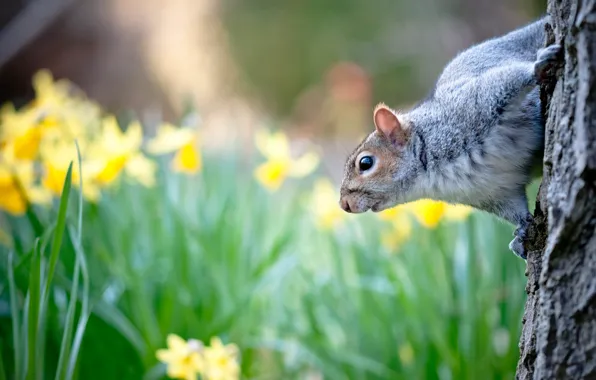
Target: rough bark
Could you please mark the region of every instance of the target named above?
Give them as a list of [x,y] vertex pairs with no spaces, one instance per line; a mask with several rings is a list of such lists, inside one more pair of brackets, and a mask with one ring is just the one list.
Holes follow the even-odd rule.
[[535,212],[535,222],[530,235],[527,269],[528,282],[526,290],[528,294],[520,344],[521,355],[517,370],[517,379],[596,379],[596,71],[596,0],[549,0],[548,9],[552,22],[546,44],[560,43],[564,50],[564,63],[555,85],[542,88],[543,99],[549,101],[545,111],[548,116],[543,176]]

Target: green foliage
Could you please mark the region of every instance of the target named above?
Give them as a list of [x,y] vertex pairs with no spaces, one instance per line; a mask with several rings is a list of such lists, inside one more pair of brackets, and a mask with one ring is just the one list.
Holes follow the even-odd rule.
[[[72,379],[74,374],[84,327],[84,320],[88,315],[85,306],[89,295],[84,292],[83,309],[80,315],[77,330],[77,339],[72,340],[71,333],[75,328],[75,310],[77,306],[77,293],[79,285],[79,272],[84,265],[84,254],[77,248],[77,257],[74,264],[74,273],[66,317],[60,324],[64,335],[59,342],[59,354],[57,358],[57,366],[53,363],[48,363],[51,370],[47,370],[45,366],[47,357],[55,357],[48,348],[52,344],[46,344],[47,332],[58,333],[58,326],[47,326],[56,316],[51,314],[57,310],[53,292],[63,290],[55,287],[54,277],[64,249],[63,238],[67,224],[66,219],[69,197],[71,189],[72,163],[67,172],[59,204],[55,227],[49,226],[41,237],[35,239],[33,247],[27,252],[20,252],[16,255],[19,262],[15,267],[15,253],[11,250],[7,254],[6,276],[7,280],[12,323],[11,327],[13,339],[13,365],[9,367],[9,378],[33,380],[50,377],[53,371],[56,379]],[[73,228],[69,235],[70,241],[75,247],[80,247],[80,228],[82,221],[80,213],[76,240]],[[51,240],[49,257],[45,256],[46,249]],[[25,276],[27,272],[22,268],[28,263],[29,275]],[[79,196],[79,204],[82,205],[82,198]],[[20,273],[14,271],[20,268]],[[26,282],[26,286],[19,285]],[[20,279],[15,275],[21,275]]]
[[164,347],[167,333],[208,341],[213,335],[240,346],[244,378],[278,379],[305,378],[307,373],[319,373],[330,379],[511,379],[518,359],[517,341],[525,292],[524,263],[507,250],[512,228],[485,214],[474,213],[465,223],[441,223],[434,231],[416,227],[410,239],[396,252],[390,252],[380,244],[379,233],[384,224],[373,215],[355,216],[334,231],[319,231],[315,226],[307,198],[310,180],[284,185],[283,191],[269,195],[249,176],[243,160],[207,156],[203,172],[193,178],[161,170],[157,187],[148,189],[124,181],[105,194],[98,205],[85,204],[80,215],[69,201],[70,185],[66,185],[55,215],[36,210],[46,232],[32,243],[25,240],[31,233],[25,220],[12,220],[14,251],[2,250],[0,302],[8,302],[0,321],[1,345],[0,378],[162,379],[165,370],[155,357],[155,350]]

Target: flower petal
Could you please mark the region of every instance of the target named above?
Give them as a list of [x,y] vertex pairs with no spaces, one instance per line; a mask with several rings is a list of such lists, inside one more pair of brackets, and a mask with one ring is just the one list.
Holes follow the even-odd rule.
[[199,372],[199,373],[203,371],[205,367],[205,362],[203,358],[199,353],[194,352],[190,354],[189,359],[189,364],[195,371]]
[[215,336],[210,339],[210,345],[212,349],[218,350],[222,350],[224,347],[222,342],[220,338],[216,336]]
[[401,215],[406,213],[407,211],[404,205],[399,205],[391,208],[386,209],[382,211],[377,214],[379,218],[380,219],[386,221],[392,221],[396,219],[396,218],[400,218]]
[[127,151],[137,151],[141,147],[143,135],[142,126],[139,121],[136,120],[131,122],[128,126],[126,131],[124,134],[124,145],[127,149]]
[[407,207],[414,215],[419,222],[421,224],[425,227],[430,228],[436,227],[443,216],[445,211],[446,205],[444,202],[436,201],[428,199],[422,199],[417,201],[409,203]]
[[195,131],[190,128],[180,128],[168,123],[164,123],[158,128],[156,136],[147,143],[147,150],[149,153],[158,155],[172,152],[191,142],[195,139]]
[[456,221],[462,221],[466,219],[472,213],[474,209],[469,206],[458,204],[454,205],[447,205],[445,212],[445,219]]
[[325,178],[321,178],[314,182],[312,197],[312,206],[313,212],[316,218],[316,223],[319,228],[326,230],[333,228],[337,223],[344,219],[345,213],[340,207],[338,203],[339,195],[337,191],[329,179]]
[[180,356],[176,353],[170,350],[166,349],[160,349],[156,351],[156,358],[160,361],[164,363],[169,363],[178,360]]
[[107,148],[111,145],[119,145],[122,138],[123,134],[118,124],[116,117],[112,115],[109,115],[103,118],[102,125],[102,135],[104,146],[105,144]]
[[280,131],[271,133],[263,128],[255,132],[255,143],[257,148],[263,156],[269,159],[282,159],[290,157],[290,152],[288,139],[284,133]]
[[285,161],[276,160],[274,161],[268,161],[260,165],[255,169],[254,174],[256,178],[267,190],[271,191],[275,191],[279,189],[286,177],[289,165],[289,163]]
[[52,198],[52,194],[44,188],[38,187],[32,187],[25,190],[28,198],[31,203],[42,205],[47,205],[51,204]]
[[318,165],[320,160],[318,155],[312,152],[310,152],[305,154],[296,160],[295,159],[290,167],[288,175],[295,177],[303,177],[311,173],[315,170]]
[[168,348],[174,352],[175,352],[180,355],[186,355],[187,351],[187,344],[185,340],[179,336],[175,334],[168,334],[167,339],[167,344]]
[[147,187],[153,187],[155,184],[155,174],[157,170],[157,164],[153,161],[141,153],[137,153],[127,161],[125,168],[127,175],[136,180],[144,186]]
[[197,373],[193,369],[186,365],[178,363],[168,364],[167,373],[168,377],[175,379],[196,379]]
[[174,171],[190,174],[194,174],[202,169],[202,162],[200,154],[193,141],[181,147],[175,156],[172,162],[172,166]]

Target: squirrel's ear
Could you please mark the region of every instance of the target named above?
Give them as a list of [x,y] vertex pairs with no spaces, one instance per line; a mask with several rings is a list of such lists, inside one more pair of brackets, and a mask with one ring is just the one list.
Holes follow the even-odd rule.
[[389,139],[395,146],[404,146],[407,140],[407,132],[395,113],[383,103],[379,103],[375,108],[373,116],[375,126],[377,131],[381,133]]

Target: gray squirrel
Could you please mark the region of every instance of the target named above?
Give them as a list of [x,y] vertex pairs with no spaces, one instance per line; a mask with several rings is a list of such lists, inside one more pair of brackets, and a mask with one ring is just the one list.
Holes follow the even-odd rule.
[[552,79],[552,70],[561,60],[562,48],[556,44],[543,48],[546,36],[545,25],[550,18],[546,17],[506,34],[475,45],[457,55],[444,69],[430,95],[407,112],[398,112],[381,103],[373,111],[375,130],[366,137],[347,159],[340,191],[340,205],[346,212],[359,213],[369,210],[376,212],[401,204],[424,198],[468,205],[493,214],[515,225],[514,238],[508,246],[519,257],[526,259],[524,244],[532,217],[529,211],[525,188],[538,168],[541,174],[544,145],[544,119],[542,113],[539,86],[543,81]]

